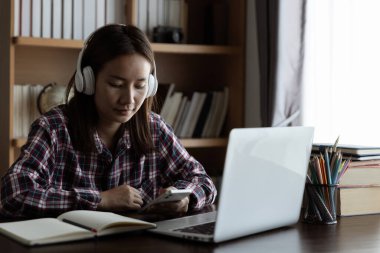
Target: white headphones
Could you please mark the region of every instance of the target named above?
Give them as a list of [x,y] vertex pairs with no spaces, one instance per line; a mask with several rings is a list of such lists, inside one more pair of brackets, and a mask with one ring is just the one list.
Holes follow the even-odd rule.
[[[88,43],[94,35],[99,29],[97,29],[85,40],[84,45],[78,56],[77,64],[74,83],[75,83],[75,87],[77,91],[83,93],[87,95],[93,95],[95,92],[95,76],[93,71],[91,67],[89,66],[84,67],[82,71],[81,67],[83,54],[86,48]],[[154,75],[149,73],[148,84],[148,89],[146,97],[150,97],[155,95],[157,91],[158,85],[158,81],[156,75],[156,66],[154,60],[153,61]],[[125,26],[127,25],[120,24],[120,26]]]

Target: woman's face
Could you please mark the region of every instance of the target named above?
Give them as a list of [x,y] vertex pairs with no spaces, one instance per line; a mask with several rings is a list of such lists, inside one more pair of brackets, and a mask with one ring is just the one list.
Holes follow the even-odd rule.
[[96,108],[99,116],[100,124],[117,127],[130,120],[139,109],[144,102],[148,89],[148,83],[151,66],[148,60],[139,54],[132,54],[128,55],[122,55],[106,63],[102,69],[99,72],[96,78],[95,96],[94,96]]

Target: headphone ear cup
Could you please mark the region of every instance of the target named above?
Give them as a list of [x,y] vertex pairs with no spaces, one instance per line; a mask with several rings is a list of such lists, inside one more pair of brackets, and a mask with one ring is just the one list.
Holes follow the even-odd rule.
[[149,77],[148,84],[148,88],[147,97],[151,97],[155,95],[157,91],[158,85],[158,81],[155,77],[154,75],[150,74]]
[[88,66],[83,69],[83,93],[87,95],[93,95],[95,92],[95,77],[92,68],[89,66]]
[[83,77],[80,71],[76,71],[75,76],[75,87],[78,92],[83,92],[84,85],[83,82]]

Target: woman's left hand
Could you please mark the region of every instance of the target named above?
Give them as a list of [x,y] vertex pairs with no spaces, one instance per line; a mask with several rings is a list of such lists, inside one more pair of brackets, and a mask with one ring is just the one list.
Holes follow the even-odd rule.
[[[183,215],[188,211],[189,201],[189,197],[186,197],[178,201],[166,202],[153,205],[147,209],[147,212],[152,213],[157,213],[172,216]],[[171,187],[166,188],[164,189],[160,189],[159,194],[163,194],[163,193],[172,189],[176,189],[177,188],[171,186]]]

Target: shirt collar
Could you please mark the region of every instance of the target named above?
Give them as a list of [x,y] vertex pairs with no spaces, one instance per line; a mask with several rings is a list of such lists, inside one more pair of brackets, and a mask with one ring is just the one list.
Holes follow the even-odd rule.
[[[129,131],[125,126],[121,126],[123,127],[123,132],[121,136],[122,136],[119,140],[116,147],[116,154],[118,154],[118,153],[131,148],[131,139]],[[104,151],[105,147],[97,131],[95,131],[94,136],[95,144],[97,153],[100,154]]]

